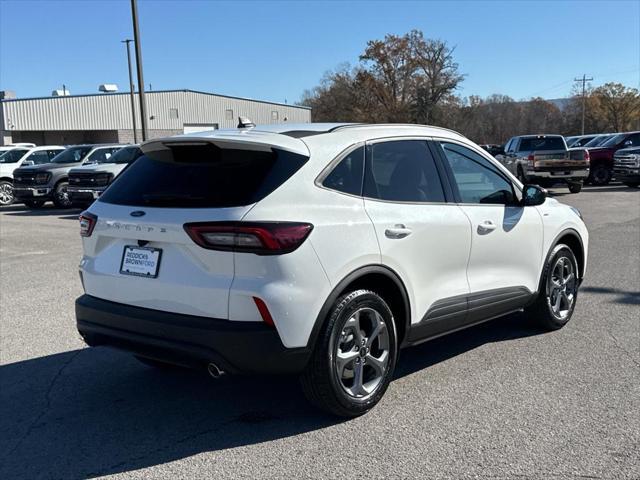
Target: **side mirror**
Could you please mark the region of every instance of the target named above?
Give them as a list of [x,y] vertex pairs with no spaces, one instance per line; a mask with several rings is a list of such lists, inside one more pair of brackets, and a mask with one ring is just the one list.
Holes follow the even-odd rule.
[[547,197],[547,191],[543,188],[537,185],[524,185],[523,191],[522,202],[523,206],[535,206],[540,205],[544,203]]
[[31,166],[35,165],[35,162],[32,160],[24,160],[22,164],[22,166]]
[[625,141],[623,145],[626,146],[632,146],[633,142],[630,140],[626,140],[628,141]]

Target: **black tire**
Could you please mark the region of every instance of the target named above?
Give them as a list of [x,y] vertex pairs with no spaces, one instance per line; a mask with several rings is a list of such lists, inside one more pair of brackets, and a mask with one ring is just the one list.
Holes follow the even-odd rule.
[[607,185],[611,181],[612,173],[610,169],[603,164],[595,164],[591,169],[589,177],[590,182],[592,185],[599,186]]
[[0,182],[0,206],[8,206],[14,203],[15,199],[13,192],[13,184],[9,181],[4,180]]
[[55,186],[53,194],[53,202],[57,208],[72,208],[72,203],[67,193],[68,183],[67,181],[61,181]]
[[638,188],[640,185],[640,183],[638,182],[626,182],[624,183],[627,187],[634,188]]
[[170,370],[182,368],[178,365],[158,360],[137,355],[133,355],[138,361],[147,366],[155,369],[166,370]]
[[28,208],[33,209],[38,209],[42,207],[45,203],[45,201],[43,200],[24,200],[24,203]]
[[569,183],[568,186],[570,192],[575,194],[580,192],[582,189],[582,183]]
[[[397,358],[397,334],[392,313],[386,302],[376,293],[366,290],[357,290],[344,295],[337,299],[320,333],[310,360],[300,379],[303,390],[309,401],[315,406],[332,414],[344,417],[354,417],[364,414],[376,405],[384,394],[393,376]],[[347,323],[351,323],[357,311],[363,319],[362,323],[358,321],[357,326],[371,321],[367,315],[380,325],[385,324],[380,328],[381,334],[377,337],[358,327],[357,332],[358,337],[347,332],[355,332]],[[356,371],[357,367],[363,380],[360,385],[366,392],[366,383],[376,383],[366,395],[357,396],[348,392],[349,387],[345,386],[345,373],[351,371],[353,376],[353,385],[350,390],[356,390]],[[379,362],[374,362],[366,347],[366,354],[362,353],[369,338],[379,338],[371,344],[371,356],[386,360],[384,367],[373,367]],[[352,355],[354,359],[344,363],[339,377],[337,359],[338,353]],[[352,341],[353,347],[345,351],[340,348]],[[384,344],[387,348],[381,347],[384,335]],[[362,345],[356,339],[361,337]],[[351,370],[346,365],[352,363]]]
[[[576,258],[570,247],[564,244],[559,244],[553,249],[545,266],[544,272],[537,299],[535,300],[534,304],[527,308],[526,312],[533,321],[546,330],[558,330],[568,323],[572,316],[577,300],[579,279],[579,272]],[[559,259],[563,259],[568,262],[573,273],[573,280],[566,283],[565,292],[568,298],[572,299],[570,303],[566,304],[567,308],[560,314],[555,311],[552,305],[558,297],[557,289],[554,296],[554,278],[557,278],[558,266]],[[561,300],[561,305],[564,300]]]

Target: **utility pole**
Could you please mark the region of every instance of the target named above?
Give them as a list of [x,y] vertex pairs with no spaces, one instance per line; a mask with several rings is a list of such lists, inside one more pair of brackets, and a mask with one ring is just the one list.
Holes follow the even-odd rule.
[[137,72],[139,91],[140,108],[142,135],[142,140],[146,141],[148,137],[147,124],[146,99],[145,98],[142,61],[141,46],[138,19],[137,0],[131,0],[132,19],[133,25],[135,48]]
[[137,136],[137,126],[135,110],[134,86],[133,82],[131,62],[130,49],[130,43],[134,40],[126,39],[120,42],[126,44],[128,67],[129,80],[130,88],[130,96],[132,116],[133,131],[133,135],[134,143],[138,143]]
[[582,121],[581,134],[584,135],[585,131],[585,119],[586,97],[586,82],[594,80],[593,77],[587,78],[585,73],[582,78],[575,78],[573,82],[582,82]]

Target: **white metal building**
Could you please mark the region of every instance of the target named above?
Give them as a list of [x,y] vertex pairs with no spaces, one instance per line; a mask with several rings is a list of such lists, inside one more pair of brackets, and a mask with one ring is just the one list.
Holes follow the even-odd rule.
[[[16,99],[1,99],[0,120],[0,145],[19,142],[32,142],[40,145],[114,142],[133,143],[133,131],[130,94],[126,93],[114,93]],[[276,103],[188,90],[146,91],[149,138],[221,128],[233,128],[237,126],[239,116],[249,117],[256,125],[288,122],[293,123],[306,123],[311,121],[311,110],[307,107]],[[140,126],[139,99],[136,93],[135,104],[139,140],[141,139]]]

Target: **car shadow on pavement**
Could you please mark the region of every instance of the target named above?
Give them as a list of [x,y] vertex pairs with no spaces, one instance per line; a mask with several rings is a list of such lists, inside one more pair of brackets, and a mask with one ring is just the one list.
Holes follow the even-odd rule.
[[616,298],[611,302],[633,305],[640,305],[640,291],[629,291],[615,288],[603,287],[584,286],[579,290],[582,292],[616,295]]
[[[99,347],[71,351],[0,366],[0,436],[4,439],[0,463],[0,478],[87,478],[130,471],[174,461],[204,452],[215,452],[239,446],[256,444],[325,428],[342,421],[317,411],[307,403],[294,377],[235,377],[214,381],[202,373],[179,369],[159,371],[140,364],[128,354]],[[396,377],[404,376],[451,358],[489,342],[503,341],[539,333],[512,315],[402,352]]]

